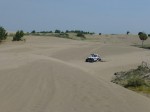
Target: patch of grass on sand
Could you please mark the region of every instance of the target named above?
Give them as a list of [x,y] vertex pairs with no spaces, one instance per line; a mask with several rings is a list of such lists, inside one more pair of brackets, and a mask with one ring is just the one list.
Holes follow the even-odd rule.
[[145,62],[143,63],[141,64],[143,65],[138,66],[138,68],[137,69],[133,69],[126,72],[118,72],[114,74],[115,76],[112,80],[112,82],[120,85],[131,90],[135,91],[139,93],[145,94],[146,96],[149,95],[150,97],[150,68],[149,68],[147,63]]
[[146,86],[141,86],[137,87],[128,87],[128,89],[141,93],[148,94],[150,94],[150,87]]

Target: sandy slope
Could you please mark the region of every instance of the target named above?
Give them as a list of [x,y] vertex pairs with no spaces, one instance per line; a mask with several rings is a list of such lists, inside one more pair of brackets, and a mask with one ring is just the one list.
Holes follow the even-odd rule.
[[[62,39],[45,37],[28,37],[26,44],[22,42],[18,43],[7,43],[0,45],[0,86],[0,112],[150,112],[150,99],[133,92],[114,84],[110,82],[114,72],[118,71],[125,70],[136,67],[142,61],[149,61],[148,58],[150,54],[148,50],[145,50],[129,46],[130,42],[129,40],[134,41],[130,38],[124,39],[120,39],[114,38],[112,41],[112,38],[103,39],[99,38],[100,42],[88,42]],[[90,63],[85,63],[84,60],[88,54],[93,52],[101,54],[103,58],[106,62]],[[109,39],[108,43],[104,42]],[[113,40],[116,39],[117,41]]]

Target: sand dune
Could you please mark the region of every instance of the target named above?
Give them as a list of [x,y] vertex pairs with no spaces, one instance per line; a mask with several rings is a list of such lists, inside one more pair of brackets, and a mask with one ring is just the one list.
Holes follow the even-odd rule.
[[[14,43],[8,43],[1,45],[0,50],[1,54],[0,55],[0,100],[0,112],[150,112],[150,99],[144,96],[140,95],[136,93],[114,84],[110,82],[114,72],[118,71],[125,70],[136,67],[142,61],[149,61],[148,58],[150,54],[148,50],[145,50],[131,46],[130,45],[129,40],[134,41],[130,38],[126,38],[128,39],[125,44],[124,39],[120,39],[118,44],[114,43],[114,39],[111,43],[111,38],[108,38],[110,43],[104,43],[105,39],[104,40],[100,38],[98,42],[89,42],[70,40],[62,39],[58,38],[38,37],[28,37],[27,42],[22,44]],[[89,63],[85,63],[84,60],[86,56],[93,52],[101,54],[103,59],[107,62]]]

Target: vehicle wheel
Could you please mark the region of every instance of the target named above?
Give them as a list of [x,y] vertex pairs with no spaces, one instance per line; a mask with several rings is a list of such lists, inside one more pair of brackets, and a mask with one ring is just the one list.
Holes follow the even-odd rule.
[[101,61],[101,59],[98,59],[98,61]]
[[94,59],[91,59],[92,64],[94,61]]

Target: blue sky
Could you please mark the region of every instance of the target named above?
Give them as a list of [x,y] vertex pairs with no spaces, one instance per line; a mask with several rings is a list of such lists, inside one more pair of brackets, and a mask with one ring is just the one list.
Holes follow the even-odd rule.
[[138,33],[139,31],[143,31],[147,33],[150,33],[150,13],[149,15],[150,7],[150,0],[0,0],[0,26],[3,26],[6,30],[10,31],[23,30],[29,32],[33,30],[40,31],[44,30],[47,31],[58,29],[65,31],[66,30],[81,30],[94,32],[99,33],[111,34],[122,33],[126,33],[128,30],[132,33]]

